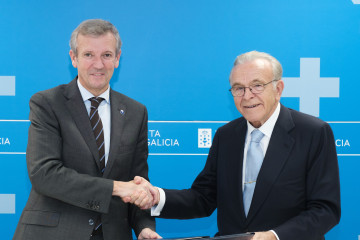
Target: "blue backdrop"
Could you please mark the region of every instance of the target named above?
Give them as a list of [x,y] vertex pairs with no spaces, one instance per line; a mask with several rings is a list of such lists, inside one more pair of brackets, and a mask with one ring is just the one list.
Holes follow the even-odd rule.
[[[284,69],[285,90],[281,102],[286,106],[317,116],[330,123],[335,135],[340,169],[342,204],[342,216],[340,224],[326,235],[329,240],[360,239],[359,214],[360,180],[357,174],[360,168],[360,139],[356,137],[360,132],[360,115],[357,98],[360,87],[359,59],[360,55],[360,0],[309,0],[295,1],[283,0],[261,1],[229,0],[104,0],[52,1],[0,0],[0,99],[1,103],[0,120],[0,163],[3,170],[0,176],[0,224],[3,230],[2,239],[11,239],[31,187],[27,174],[25,158],[30,97],[36,92],[68,82],[75,77],[77,71],[71,65],[68,42],[72,31],[81,21],[90,18],[100,18],[108,20],[117,26],[123,41],[120,68],[116,70],[110,87],[146,104],[149,112],[149,154],[150,177],[153,184],[168,188],[188,188],[205,163],[211,138],[219,126],[240,116],[235,107],[229,89],[228,77],[234,60],[238,54],[252,50],[265,51],[279,59]],[[193,220],[157,220],[157,231],[164,237],[199,235],[213,235],[217,230],[215,212],[211,217]]]

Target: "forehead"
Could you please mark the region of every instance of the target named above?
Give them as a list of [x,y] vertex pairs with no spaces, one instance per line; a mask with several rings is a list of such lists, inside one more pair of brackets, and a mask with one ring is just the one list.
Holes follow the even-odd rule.
[[116,50],[116,40],[114,36],[111,32],[108,32],[104,34],[99,36],[78,34],[77,39],[77,49],[79,52],[88,51],[95,51],[93,52],[102,51],[111,51],[115,52]]
[[264,59],[257,59],[237,65],[232,69],[230,76],[230,84],[233,85],[237,84],[242,85],[246,85],[256,81],[263,82],[267,82],[272,80],[273,76],[272,66],[271,63]]

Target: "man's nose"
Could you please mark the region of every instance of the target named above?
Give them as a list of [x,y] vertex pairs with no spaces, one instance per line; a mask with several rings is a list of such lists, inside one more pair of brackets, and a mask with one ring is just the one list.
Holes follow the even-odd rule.
[[244,93],[243,98],[245,99],[249,99],[253,97],[254,97],[254,92],[253,94],[250,87],[246,87],[245,89],[244,87]]
[[103,61],[101,57],[95,57],[94,59],[93,66],[98,69],[100,69],[104,67],[104,65]]

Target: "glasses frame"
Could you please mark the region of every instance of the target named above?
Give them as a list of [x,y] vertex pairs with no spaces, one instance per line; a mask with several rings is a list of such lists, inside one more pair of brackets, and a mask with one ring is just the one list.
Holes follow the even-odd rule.
[[254,86],[244,87],[243,86],[244,90],[244,93],[241,95],[234,95],[232,91],[232,89],[235,87],[231,87],[229,90],[233,97],[243,97],[245,95],[247,87],[249,89],[252,94],[258,94],[262,93],[265,89],[265,87],[269,84],[273,82],[279,81],[279,79],[275,79],[273,80],[272,80],[266,83],[262,84],[254,84],[257,85],[261,85],[264,89],[259,92],[254,93],[253,90]]

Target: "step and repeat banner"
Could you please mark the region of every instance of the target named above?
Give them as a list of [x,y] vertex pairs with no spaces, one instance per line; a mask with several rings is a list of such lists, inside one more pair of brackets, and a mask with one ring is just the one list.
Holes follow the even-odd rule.
[[[123,42],[120,64],[111,81],[111,87],[145,104],[149,113],[149,130],[148,134],[150,179],[154,185],[166,188],[188,188],[204,165],[212,139],[217,128],[240,116],[233,103],[228,78],[234,60],[237,55],[252,50],[269,52],[283,64],[285,88],[281,102],[286,106],[318,117],[329,123],[334,131],[340,170],[342,206],[341,223],[326,235],[327,240],[360,240],[360,179],[358,173],[360,169],[360,110],[359,104],[360,80],[360,0],[311,0],[293,1],[283,0],[261,1],[229,0],[133,0],[95,1],[91,0],[65,1],[40,1],[0,0],[0,99],[1,103],[0,120],[0,162],[2,169],[0,176],[0,224],[3,228],[2,239],[11,239],[31,188],[25,162],[28,126],[29,100],[34,93],[71,81],[78,73],[71,65],[68,42],[72,31],[83,19],[100,18],[111,21],[118,29]],[[211,217],[191,220],[169,220],[157,219],[157,230],[163,237],[209,235],[216,234],[216,211]]]

